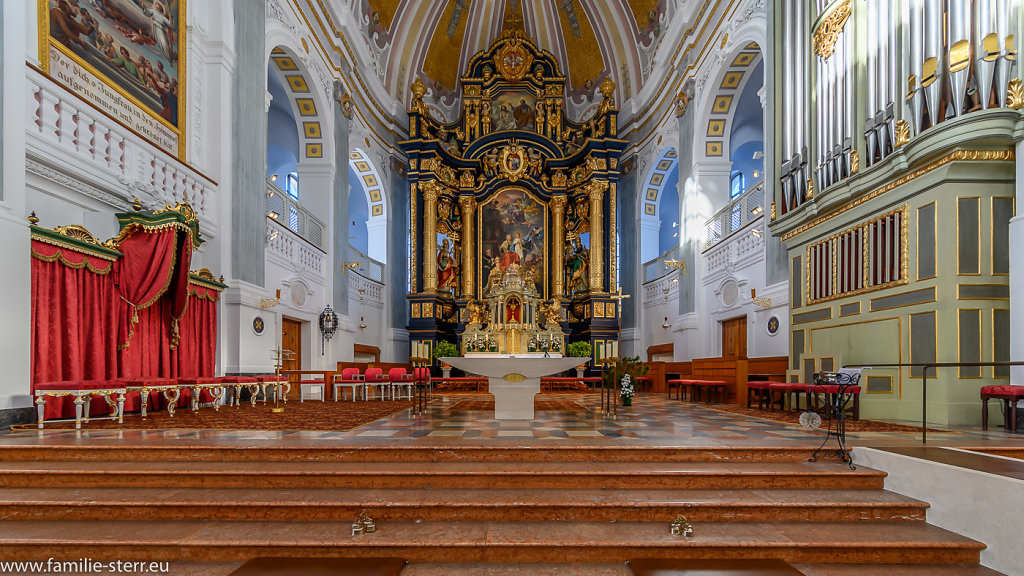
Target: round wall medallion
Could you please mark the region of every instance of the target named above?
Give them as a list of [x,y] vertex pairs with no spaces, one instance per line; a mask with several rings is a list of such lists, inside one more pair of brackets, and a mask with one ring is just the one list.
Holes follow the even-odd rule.
[[780,326],[780,322],[777,316],[773,316],[769,318],[766,327],[767,332],[771,337],[777,334],[779,330]]
[[737,304],[739,297],[739,289],[735,281],[729,280],[723,284],[720,293],[721,303],[727,308],[731,307]]
[[264,320],[261,316],[257,316],[253,319],[252,326],[253,330],[256,335],[262,335],[265,330],[265,324]]

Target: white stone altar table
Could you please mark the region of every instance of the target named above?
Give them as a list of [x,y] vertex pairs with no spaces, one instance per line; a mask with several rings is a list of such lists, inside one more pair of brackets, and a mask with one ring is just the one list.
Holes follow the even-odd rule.
[[444,362],[469,373],[488,377],[488,391],[495,396],[495,419],[534,419],[534,396],[540,392],[540,379],[575,367],[581,363],[581,358],[543,357],[543,353],[514,355],[476,354],[465,357],[455,357],[439,358]]

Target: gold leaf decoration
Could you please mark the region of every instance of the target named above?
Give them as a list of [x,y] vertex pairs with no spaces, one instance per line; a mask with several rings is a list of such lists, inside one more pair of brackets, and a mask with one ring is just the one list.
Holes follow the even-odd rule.
[[1007,92],[1007,104],[1010,109],[1018,110],[1024,107],[1024,87],[1020,78],[1014,78],[1009,82]]
[[815,53],[826,61],[833,53],[839,36],[843,31],[845,25],[851,14],[851,0],[845,0],[832,11],[825,20],[823,20],[813,34]]

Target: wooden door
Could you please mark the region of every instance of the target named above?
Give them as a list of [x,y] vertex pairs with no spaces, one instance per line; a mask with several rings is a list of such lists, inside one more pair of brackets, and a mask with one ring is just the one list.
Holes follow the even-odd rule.
[[727,358],[746,358],[747,354],[746,337],[746,316],[722,321],[722,357]]
[[282,318],[282,327],[281,348],[286,351],[291,351],[291,354],[284,353],[284,360],[282,363],[284,370],[301,370],[302,363],[301,358],[302,345],[301,332],[301,322],[287,318]]

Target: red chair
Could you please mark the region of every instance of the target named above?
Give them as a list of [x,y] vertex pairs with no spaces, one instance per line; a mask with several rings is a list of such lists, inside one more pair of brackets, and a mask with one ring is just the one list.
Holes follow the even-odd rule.
[[349,367],[342,370],[341,374],[334,375],[333,390],[334,400],[336,401],[340,398],[341,389],[346,388],[351,389],[352,401],[356,400],[358,391],[362,390],[364,399],[366,394],[365,389],[365,383],[359,369],[355,367]]
[[[412,399],[412,389],[414,381],[414,375],[406,372],[404,367],[397,367],[389,370],[388,377],[390,384],[391,399],[396,399],[396,389],[399,390],[404,387],[406,391],[404,397],[407,399]],[[398,397],[402,397],[400,393]]]
[[387,377],[383,374],[383,370],[379,368],[368,368],[364,375],[364,399],[369,399],[369,393],[372,392],[376,395],[376,388],[380,386],[380,399],[384,400],[384,390],[389,388],[389,382]]

